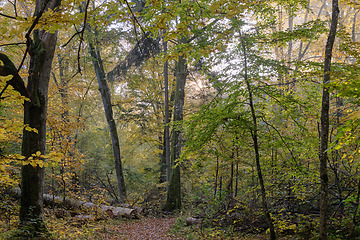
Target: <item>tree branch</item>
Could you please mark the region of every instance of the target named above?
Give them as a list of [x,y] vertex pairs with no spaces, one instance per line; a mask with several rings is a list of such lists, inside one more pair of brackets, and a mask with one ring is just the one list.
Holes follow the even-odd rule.
[[8,81],[4,89],[3,88],[0,95],[0,99],[5,90],[10,85],[23,96],[27,97],[31,96],[30,95],[25,86],[24,82],[18,73],[18,71],[15,66],[9,58],[5,54],[1,53],[0,54],[0,59],[4,65],[0,65],[0,76],[4,76],[13,75],[12,79]]
[[0,17],[1,16],[12,19],[17,20],[16,17],[15,17],[8,15],[0,13]]
[[21,42],[19,43],[12,43],[4,44],[0,44],[0,47],[7,46],[15,46],[22,45],[26,45],[26,43],[25,42]]

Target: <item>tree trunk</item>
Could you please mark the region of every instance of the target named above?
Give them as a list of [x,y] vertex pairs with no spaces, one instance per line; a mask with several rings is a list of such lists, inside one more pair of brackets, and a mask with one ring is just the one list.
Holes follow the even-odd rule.
[[[168,211],[176,210],[181,208],[181,200],[180,177],[180,166],[176,162],[177,159],[179,159],[181,152],[181,140],[182,130],[180,125],[183,119],[183,110],[185,95],[185,86],[187,75],[186,58],[185,60],[184,56],[179,56],[176,71],[176,76],[175,97],[173,115],[173,120],[175,124],[173,128],[172,136],[171,157],[172,168],[167,196],[167,200],[164,209]],[[182,42],[186,42],[183,39]]]
[[[51,67],[57,39],[57,33],[54,34],[38,30],[33,30],[33,41],[28,35],[29,52],[30,58],[29,75],[27,89],[31,100],[24,103],[24,124],[32,128],[37,130],[37,134],[35,131],[28,131],[24,129],[22,143],[22,155],[28,158],[38,151],[45,155],[46,137],[47,101],[48,97],[48,86],[50,77]],[[43,217],[43,202],[44,180],[44,168],[39,167],[39,164],[35,167],[31,165],[24,165],[21,170],[21,192],[20,215],[20,227],[24,230],[21,234],[31,238],[42,236],[47,232]],[[45,11],[49,9],[54,9],[60,5],[61,0],[51,0],[49,1],[37,0],[35,10],[34,16],[39,16]]]
[[100,53],[97,49],[96,50],[94,46],[89,40],[89,47],[91,56],[99,87],[107,121],[109,128],[112,142],[114,159],[115,163],[115,167],[118,185],[119,195],[120,202],[124,202],[126,197],[126,193],[123,172],[122,168],[120,151],[119,140],[115,121],[113,118],[113,113],[112,108],[110,91],[106,80],[106,76],[104,70]]
[[[163,156],[161,166],[161,172],[160,183],[165,182],[165,181],[169,183],[170,177],[170,146],[169,125],[170,120],[169,107],[169,97],[168,76],[168,61],[165,61],[164,66],[164,95],[165,101],[164,99],[165,107],[165,116],[164,123],[165,121],[164,132],[164,141]],[[165,55],[167,51],[167,43],[168,42],[164,41],[163,46]],[[168,189],[168,183],[167,185],[167,191]]]
[[[230,177],[228,182],[227,191],[227,199],[229,203],[232,201],[233,195],[233,190],[234,174],[234,163],[232,162],[230,165]],[[234,160],[234,154],[232,154],[232,160],[233,162]]]
[[327,240],[328,238],[327,232],[328,220],[328,177],[327,168],[328,156],[326,152],[328,148],[329,128],[329,117],[330,97],[328,89],[326,85],[330,82],[330,78],[331,62],[333,46],[334,45],[337,28],[338,19],[339,11],[338,4],[338,0],[332,0],[332,18],[329,35],[326,43],[324,64],[323,93],[322,98],[321,119],[320,142],[320,150],[319,154],[320,168],[320,180],[321,184],[320,191],[320,212],[319,235],[319,240]]
[[216,157],[216,165],[215,176],[214,191],[214,199],[216,198],[217,192],[218,183],[219,171],[219,158],[217,154]]
[[252,129],[250,129],[251,135],[253,140],[255,157],[256,168],[260,186],[262,203],[262,206],[266,220],[269,226],[270,232],[270,240],[276,240],[276,235],[273,223],[269,211],[266,196],[266,192],[263,178],[262,173],[260,161],[260,156],[258,140],[258,134],[257,119],[253,101],[252,89],[250,83],[248,79],[247,68],[247,60],[246,43],[242,38],[242,44],[244,56],[244,72],[245,70],[244,78],[247,88],[249,96],[249,104],[251,112],[253,123]]

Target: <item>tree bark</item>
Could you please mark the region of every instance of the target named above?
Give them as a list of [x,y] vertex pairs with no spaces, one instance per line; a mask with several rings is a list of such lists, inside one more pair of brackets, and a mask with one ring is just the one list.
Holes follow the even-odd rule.
[[320,191],[320,212],[319,235],[319,240],[327,240],[328,238],[327,232],[328,222],[328,179],[327,166],[328,158],[327,151],[328,147],[329,129],[329,117],[330,99],[330,95],[328,89],[326,85],[330,82],[330,76],[331,64],[332,52],[336,34],[339,13],[338,0],[332,0],[332,18],[329,35],[326,43],[324,64],[323,91],[322,98],[321,119],[320,142],[320,150],[319,154],[320,168],[320,180],[321,184]]
[[[183,119],[183,110],[185,95],[185,86],[187,75],[186,59],[181,55],[178,60],[176,71],[176,76],[175,97],[173,115],[173,120],[175,124],[172,131],[171,160],[172,168],[168,190],[167,195],[167,200],[164,209],[168,211],[176,210],[181,208],[181,199],[180,176],[180,166],[176,162],[177,159],[179,159],[181,153],[182,139],[182,130],[180,125]],[[183,44],[185,42],[183,38],[182,40]]]
[[[37,130],[37,133],[33,131],[28,131],[24,129],[22,143],[22,155],[28,158],[33,154],[39,151],[45,155],[46,137],[47,101],[48,97],[48,86],[50,77],[51,67],[57,39],[57,33],[52,34],[44,31],[33,30],[33,40],[28,39],[30,60],[28,84],[27,89],[31,100],[24,103],[24,124]],[[43,202],[44,180],[44,168],[38,166],[24,165],[21,170],[21,191],[20,214],[20,228],[25,230],[21,232],[28,237],[36,237],[43,236],[47,232],[43,217]],[[43,1],[45,0],[37,0],[35,10],[34,16],[40,16],[42,12],[51,9],[53,10],[60,5],[61,1],[57,0]]]
[[115,163],[115,167],[118,184],[119,196],[120,201],[124,202],[126,197],[126,193],[123,172],[122,168],[119,141],[115,120],[113,119],[113,115],[110,90],[106,81],[106,77],[101,58],[100,53],[89,40],[89,45],[90,53],[95,71],[102,100],[107,121],[109,128],[110,133],[112,142],[114,159]]
[[[163,157],[162,170],[161,172],[162,176],[165,176],[161,182],[164,182],[165,179],[169,184],[170,178],[170,143],[169,124],[170,120],[169,107],[169,96],[168,75],[168,61],[165,61],[164,66],[164,100],[165,105],[164,108],[165,113],[164,120],[165,124],[164,129],[164,142]],[[167,52],[167,43],[168,42],[164,41],[163,46],[163,50],[166,55]],[[167,191],[168,189],[168,184],[167,186]]]
[[[105,114],[109,129],[112,143],[113,153],[114,158],[116,175],[118,184],[119,198],[120,202],[125,202],[126,196],[126,189],[123,172],[121,160],[121,154],[116,124],[113,115],[110,90],[107,83],[106,76],[100,52],[97,48],[98,43],[97,39],[98,35],[95,29],[94,33],[96,46],[94,45],[89,36],[88,38],[89,52],[92,58],[92,61],[98,84],[104,108]],[[87,23],[87,28],[91,33],[91,26]],[[86,10],[80,7],[80,11],[84,12]]]

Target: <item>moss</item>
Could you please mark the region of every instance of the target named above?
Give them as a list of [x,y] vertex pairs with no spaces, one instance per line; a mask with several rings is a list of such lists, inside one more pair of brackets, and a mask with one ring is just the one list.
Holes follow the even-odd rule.
[[19,240],[26,240],[30,239],[35,240],[50,239],[54,239],[51,235],[47,228],[43,219],[31,219],[30,221],[24,222],[20,224],[18,229],[14,231],[12,235],[8,238],[10,239]]

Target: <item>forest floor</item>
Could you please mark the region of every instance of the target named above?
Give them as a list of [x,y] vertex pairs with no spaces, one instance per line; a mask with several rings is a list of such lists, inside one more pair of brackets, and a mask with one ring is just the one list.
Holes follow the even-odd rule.
[[[176,217],[143,217],[139,219],[109,219],[98,221],[81,221],[70,218],[59,219],[52,216],[46,216],[46,222],[47,226],[52,235],[53,239],[59,240],[66,239],[81,240],[79,239],[94,240],[155,240],[168,240],[172,239],[177,240],[185,240],[185,238],[171,234],[171,229],[176,221]],[[11,239],[12,232],[17,228],[17,220],[13,221],[10,225],[5,222],[0,220],[0,240],[5,239]]]
[[175,239],[181,240],[185,238],[177,237],[170,234],[170,229],[174,224],[176,220],[174,217],[170,218],[157,218],[153,217],[151,218],[142,218],[142,219],[125,222],[108,228],[108,233],[104,239],[120,239],[149,240],[156,239],[160,240]]
[[[266,233],[258,234],[246,235],[229,231],[212,228],[208,229],[197,226],[186,226],[184,216],[156,216],[141,217],[138,219],[128,219],[124,218],[118,219],[103,218],[102,220],[80,220],[76,218],[68,216],[61,218],[56,217],[52,209],[45,211],[45,218],[47,227],[52,236],[51,240],[66,240],[70,239],[75,240],[162,240],[229,240],[237,239],[246,240],[263,240],[267,239]],[[7,239],[13,239],[12,235],[17,228],[18,224],[17,219],[17,215],[12,215],[11,221],[5,221],[0,215],[0,240]],[[281,240],[299,239],[295,237],[290,236],[278,238]]]
[[[46,216],[46,224],[52,236],[51,240],[66,240],[70,239],[75,240],[204,240],[228,240],[232,239],[251,240],[264,240],[268,237],[263,234],[247,236],[237,236],[233,234],[228,235],[224,231],[220,234],[213,231],[200,231],[198,226],[184,226],[178,217],[173,216],[169,217],[142,217],[139,219],[107,219],[99,221],[79,221],[72,218],[66,218],[60,219],[50,215]],[[11,239],[13,240],[12,235],[17,226],[17,221],[13,220],[11,224],[0,219],[0,240]],[[293,238],[279,238],[282,240],[295,239]]]

